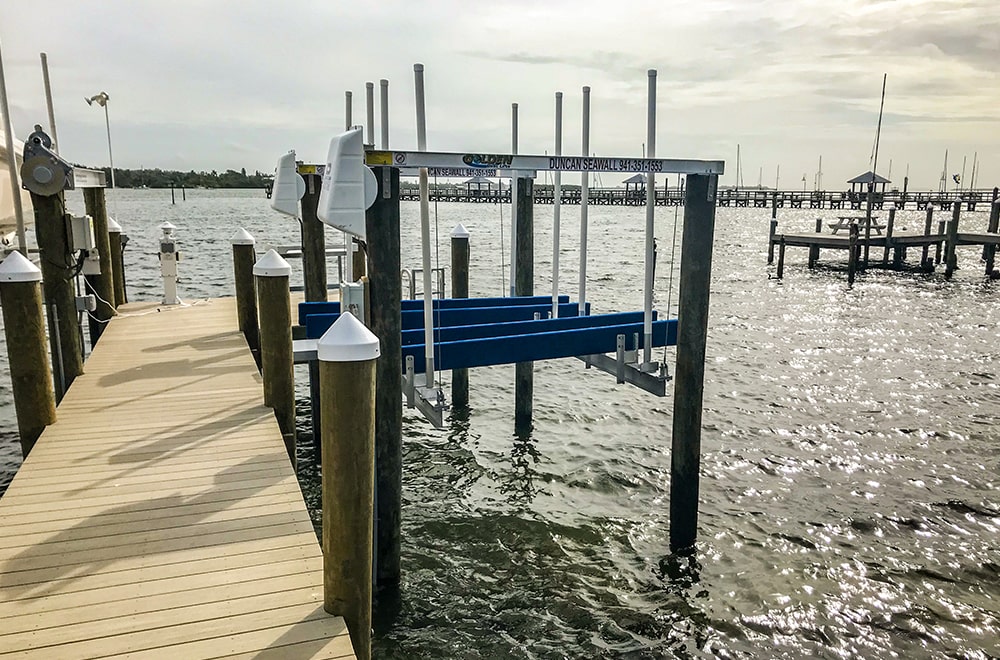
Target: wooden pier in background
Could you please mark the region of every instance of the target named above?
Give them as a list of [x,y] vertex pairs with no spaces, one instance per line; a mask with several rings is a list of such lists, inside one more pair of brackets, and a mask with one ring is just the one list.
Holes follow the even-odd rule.
[[219,299],[184,307],[145,303],[125,305],[107,327],[92,355],[58,407],[58,422],[45,430],[0,501],[0,657],[74,658],[93,657],[166,658],[354,658],[344,620],[324,612],[322,554],[272,410],[263,405],[260,375],[237,324],[234,299]]

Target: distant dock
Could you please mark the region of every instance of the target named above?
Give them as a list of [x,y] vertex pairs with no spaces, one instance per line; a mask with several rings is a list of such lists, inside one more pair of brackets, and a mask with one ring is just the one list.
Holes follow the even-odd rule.
[[261,402],[260,375],[237,323],[234,299],[218,299],[187,307],[143,303],[120,306],[121,317],[109,323],[92,355],[58,407],[58,421],[43,432],[0,502],[4,533],[0,545],[0,654],[20,657],[323,658],[355,657],[344,620],[324,612],[322,553],[272,410]]

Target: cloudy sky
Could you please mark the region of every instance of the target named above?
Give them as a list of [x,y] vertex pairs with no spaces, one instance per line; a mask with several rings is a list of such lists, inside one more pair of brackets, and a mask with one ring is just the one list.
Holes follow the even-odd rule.
[[774,185],[778,167],[782,188],[813,187],[819,158],[823,158],[824,188],[841,188],[846,179],[869,168],[884,72],[888,79],[878,170],[900,186],[908,166],[911,189],[937,188],[947,148],[949,174],[959,173],[966,157],[966,181],[978,151],[980,188],[1000,184],[1000,4],[993,0],[800,0],[787,2],[732,0],[617,2],[569,0],[469,2],[353,1],[106,0],[101,2],[8,0],[0,5],[0,34],[15,127],[22,140],[34,123],[46,123],[39,51],[48,52],[61,150],[72,160],[98,166],[108,162],[102,112],[83,99],[103,90],[108,93],[116,166],[179,169],[273,169],[276,158],[292,147],[307,160],[321,160],[329,137],[344,125],[344,90],[354,91],[354,123],[364,122],[364,82],[382,78],[390,79],[391,147],[415,148],[412,63],[426,64],[428,148],[445,151],[509,151],[511,102],[519,102],[520,153],[541,153],[554,148],[554,91],[565,92],[564,153],[580,154],[582,85],[592,86],[592,151],[607,156],[639,156],[645,139],[646,69],[659,70],[657,156],[726,159],[725,185],[735,182],[737,144],[741,144],[743,183]]

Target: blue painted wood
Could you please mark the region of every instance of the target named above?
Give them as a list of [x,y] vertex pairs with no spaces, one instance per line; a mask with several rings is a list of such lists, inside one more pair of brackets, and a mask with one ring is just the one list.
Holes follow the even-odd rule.
[[[544,304],[551,301],[551,296],[531,296],[527,297],[447,298],[433,300],[433,309],[447,309],[508,306]],[[312,314],[340,314],[340,301],[337,302],[303,302],[298,304],[298,321],[300,325],[307,325],[306,320]],[[423,310],[423,299],[411,300],[401,300],[401,310]],[[563,295],[559,297],[559,303],[569,303],[569,295]]]
[[[605,314],[590,316],[576,316],[554,319],[533,320],[448,327],[435,330],[435,342],[446,342],[473,339],[538,333],[641,322],[643,318],[643,311]],[[424,333],[422,328],[402,331],[402,342],[404,346],[418,344],[424,345]]]
[[[615,352],[619,333],[625,335],[627,351],[635,348],[633,338],[635,334],[639,335],[640,349],[643,341],[643,322],[532,334],[526,334],[502,337],[492,337],[439,343],[435,347],[435,366],[442,370],[486,366]],[[676,319],[653,322],[653,346],[676,345]],[[403,346],[404,366],[406,357],[412,355],[417,373],[424,371],[424,345]]]
[[[451,309],[440,309],[434,313],[435,327],[441,328],[448,327],[532,320],[536,312],[544,318],[551,312],[551,304],[547,301],[545,304]],[[320,338],[340,314],[312,314],[306,318],[306,338]],[[402,331],[423,328],[423,310],[402,310],[401,315]],[[559,305],[559,317],[577,316],[577,303],[564,303]],[[585,310],[589,314],[589,302]],[[512,297],[504,300],[514,300]]]

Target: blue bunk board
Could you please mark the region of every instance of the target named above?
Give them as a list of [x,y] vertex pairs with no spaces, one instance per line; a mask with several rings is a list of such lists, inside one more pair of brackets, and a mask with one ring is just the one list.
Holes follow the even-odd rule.
[[[433,299],[433,306],[434,310],[441,309],[512,306],[521,305],[551,304],[551,296],[525,296],[521,297],[454,298]],[[306,325],[306,319],[313,314],[340,314],[340,301],[335,302],[303,302],[298,305],[299,325]],[[408,299],[401,301],[401,310],[423,310],[423,299],[414,300]],[[558,298],[559,303],[569,303],[569,295],[563,295]]]
[[[591,316],[572,316],[563,318],[519,321],[435,328],[435,342],[445,342],[546,332],[643,322],[643,311],[604,314]],[[402,346],[419,344],[423,345],[425,338],[423,328],[402,331]],[[653,319],[657,319],[655,310]]]
[[[551,312],[551,302],[543,304],[524,304],[505,306],[478,307],[449,309],[440,309],[434,313],[434,323],[436,328],[533,320],[535,313],[539,313],[543,318]],[[306,319],[306,338],[320,338],[339,316],[339,314],[310,314]],[[402,331],[423,328],[423,309],[401,311]],[[558,314],[560,318],[578,316],[578,303],[563,303],[558,306]],[[589,302],[585,308],[585,313],[589,314]],[[506,298],[501,300],[513,301],[518,298]]]
[[[634,323],[498,337],[491,337],[439,343],[435,345],[435,367],[440,370],[497,365],[614,352],[617,347],[617,337],[620,333],[626,337],[626,350],[635,350],[634,336],[638,334],[641,349],[643,341],[643,324],[641,320]],[[676,344],[677,320],[655,321],[652,325],[652,343],[654,347]],[[415,372],[420,373],[425,370],[424,345],[403,345],[404,369],[406,356],[413,355]]]

